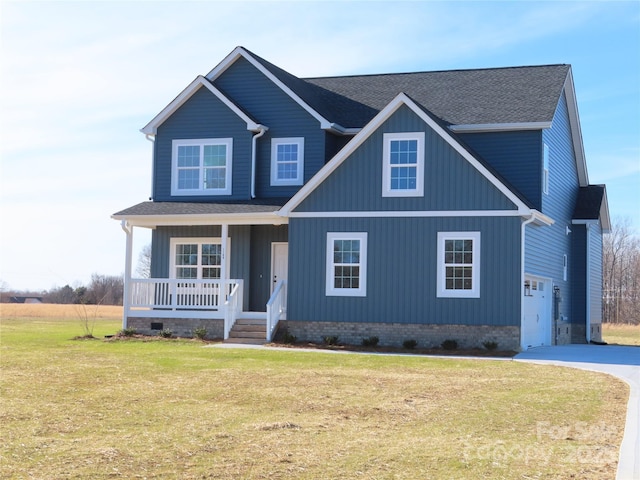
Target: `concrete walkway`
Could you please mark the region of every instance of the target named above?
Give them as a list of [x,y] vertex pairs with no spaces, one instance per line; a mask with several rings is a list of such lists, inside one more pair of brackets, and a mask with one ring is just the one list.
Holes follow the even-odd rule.
[[610,374],[628,383],[630,387],[630,395],[627,407],[627,416],[623,440],[620,449],[616,480],[640,480],[640,347],[609,345],[567,345],[565,346],[538,347],[519,354],[515,357],[515,361],[557,365]]

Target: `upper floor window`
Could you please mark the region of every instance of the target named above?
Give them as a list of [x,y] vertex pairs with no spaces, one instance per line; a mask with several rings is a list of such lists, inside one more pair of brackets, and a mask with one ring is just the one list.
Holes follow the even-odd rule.
[[480,232],[438,232],[437,241],[438,257],[437,297],[455,297],[478,298],[480,294]]
[[304,161],[304,138],[300,137],[294,138],[276,138],[272,139],[271,164],[271,185],[278,186],[299,185],[303,185]]
[[382,195],[386,197],[403,197],[422,196],[424,191],[424,132],[413,132],[409,133],[388,133],[383,135],[383,182]]
[[548,145],[544,144],[543,149],[543,173],[542,186],[544,195],[549,193],[549,149]]
[[223,138],[221,139],[204,139],[174,140],[172,158],[172,195],[231,195],[232,171],[232,138]]
[[349,233],[339,232],[329,232],[327,235],[326,296],[366,296],[367,232]]

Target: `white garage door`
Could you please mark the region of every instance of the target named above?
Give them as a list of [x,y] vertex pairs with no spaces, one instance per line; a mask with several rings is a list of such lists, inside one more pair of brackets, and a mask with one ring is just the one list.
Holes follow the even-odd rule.
[[551,344],[551,297],[552,289],[550,280],[535,277],[525,276],[525,290],[523,298],[522,341],[522,348],[527,348]]

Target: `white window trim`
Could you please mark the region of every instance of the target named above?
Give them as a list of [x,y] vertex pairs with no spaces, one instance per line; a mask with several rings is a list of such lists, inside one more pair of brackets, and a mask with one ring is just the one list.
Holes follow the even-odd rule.
[[[231,195],[232,191],[233,138],[209,138],[207,139],[176,139],[172,141],[172,170],[171,193],[174,196]],[[204,165],[202,153],[202,149],[204,145],[226,145],[227,149],[227,157],[225,175],[225,189],[204,189]],[[200,188],[196,189],[178,189],[178,166],[177,162],[178,154],[178,147],[183,146],[192,146],[199,145],[201,149],[200,182]]]
[[543,169],[542,188],[544,194],[549,194],[549,147],[547,144],[543,144]]
[[[480,274],[481,236],[480,232],[438,232],[437,237],[437,297],[444,298],[480,298]],[[473,288],[470,290],[446,290],[446,271],[444,254],[445,240],[461,240],[460,239],[473,240],[472,261],[472,282]]]
[[[287,138],[273,138],[271,141],[271,186],[282,186],[303,185],[304,170],[304,137],[291,137]],[[298,146],[297,177],[293,179],[277,179],[277,147],[278,145],[294,144]]]
[[[403,132],[401,133],[387,133],[383,134],[383,152],[382,197],[419,197],[424,195],[424,152],[425,132]],[[391,190],[391,176],[390,149],[391,142],[398,140],[417,140],[417,148],[416,189]]]
[[[176,246],[182,244],[197,244],[200,246],[198,252],[199,257],[198,261],[200,264],[201,258],[201,244],[214,244],[221,245],[223,240],[219,237],[172,237],[170,240],[170,264],[169,279],[176,279]],[[229,272],[230,246],[230,237],[227,242],[226,255],[223,248],[221,261],[225,263],[226,272]],[[198,264],[198,276],[197,280],[202,280],[202,265]],[[193,279],[185,279],[185,281],[190,280],[195,280]]]
[[563,257],[563,281],[567,281],[568,273],[568,258],[567,254],[564,254]]
[[[344,296],[365,297],[367,284],[367,242],[368,234],[365,232],[327,232],[327,239],[326,266],[326,296]],[[334,269],[333,246],[334,240],[360,240],[360,277],[359,288],[334,288]]]

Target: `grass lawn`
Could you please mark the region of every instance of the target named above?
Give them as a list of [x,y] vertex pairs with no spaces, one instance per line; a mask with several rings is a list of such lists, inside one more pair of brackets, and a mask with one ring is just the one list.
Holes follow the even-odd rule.
[[[51,479],[133,478],[220,479],[329,479],[336,478],[389,479],[614,479],[624,422],[628,390],[625,383],[603,374],[501,360],[470,360],[316,352],[205,348],[203,343],[193,340],[73,340],[85,332],[77,315],[70,311],[60,318],[52,311],[35,311],[30,316],[3,308],[0,330],[0,477]],[[100,311],[93,331],[97,337],[114,333],[121,327],[117,312]]]
[[633,345],[640,346],[640,325],[615,324],[605,323],[602,326],[602,336],[604,341],[610,344],[629,345]]

